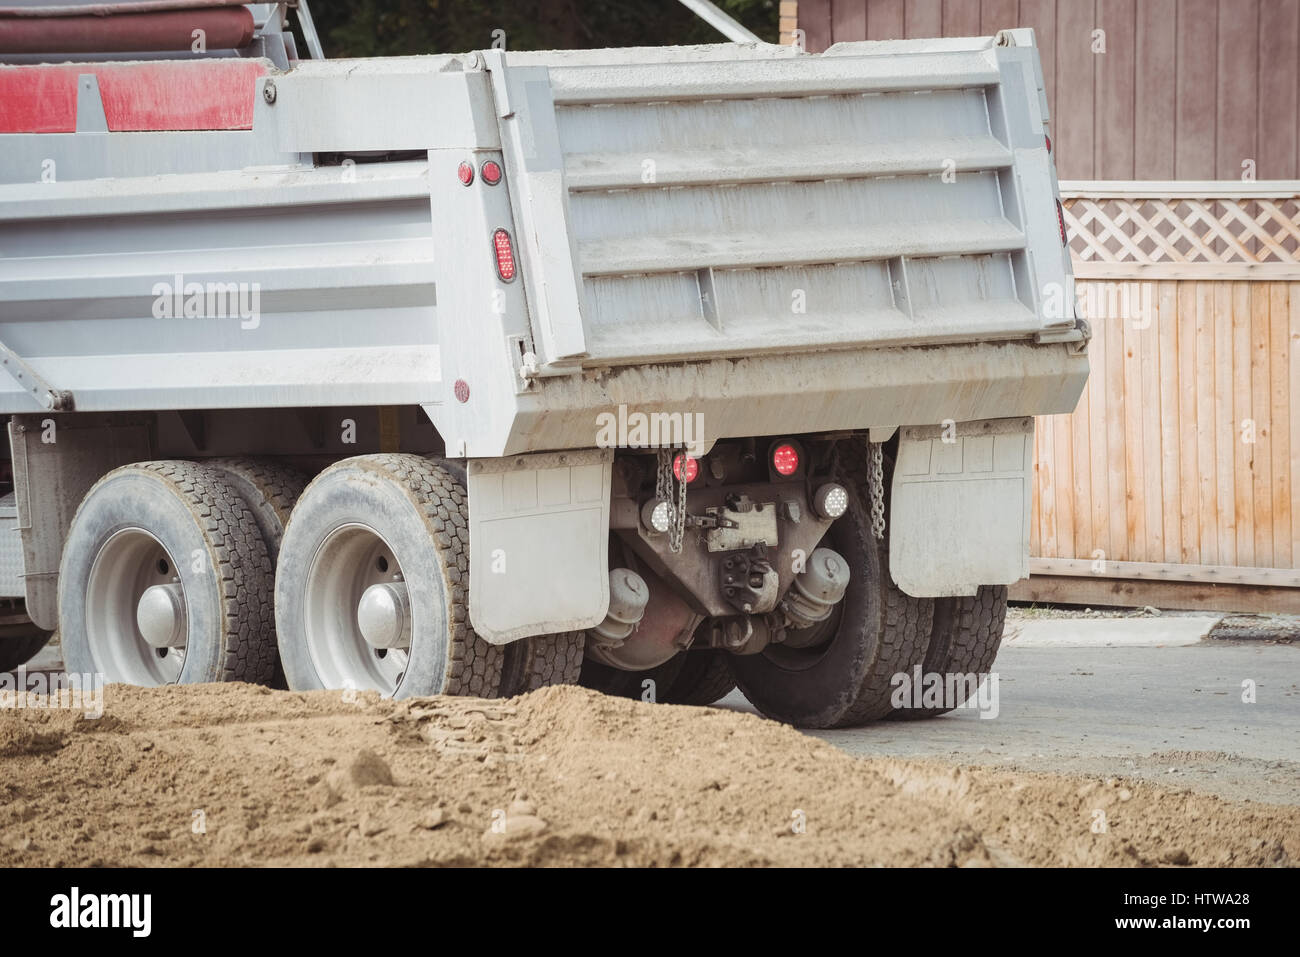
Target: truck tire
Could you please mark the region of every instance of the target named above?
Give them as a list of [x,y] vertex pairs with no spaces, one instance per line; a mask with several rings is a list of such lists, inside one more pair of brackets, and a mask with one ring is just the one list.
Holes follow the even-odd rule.
[[[283,533],[293,508],[309,480],[297,470],[274,463],[248,458],[218,458],[206,462],[222,473],[241,498],[256,525],[269,554],[273,574],[276,566]],[[277,649],[271,686],[282,689],[287,687]],[[274,594],[273,580],[269,588]]]
[[678,655],[684,660],[679,671],[660,698],[664,703],[700,706],[710,705],[729,694],[736,687],[727,659],[727,653],[708,648],[696,650],[689,650]]
[[643,683],[647,680],[654,681],[653,694],[648,700],[655,702],[665,701],[664,696],[684,664],[685,654],[678,654],[654,668],[643,671],[628,671],[612,667],[588,657],[582,662],[579,684],[607,695],[644,701],[648,690]]
[[583,665],[585,633],[580,631],[550,635],[535,636],[514,641],[504,646],[501,683],[498,696],[504,698],[514,697],[545,686],[578,683]]
[[[154,461],[125,466],[108,473],[91,488],[76,511],[65,542],[59,577],[60,633],[68,671],[103,674],[106,681],[146,685],[228,681],[269,682],[274,668],[275,654],[270,562],[266,547],[240,497],[218,471],[191,461]],[[147,640],[140,624],[147,616],[153,641]]]
[[281,465],[248,458],[217,458],[205,463],[222,472],[248,508],[266,546],[273,565],[276,563],[283,534],[293,508],[308,482],[308,477],[294,469]]
[[278,643],[287,681],[292,690],[367,688],[397,698],[442,694],[495,697],[501,681],[502,650],[477,636],[469,623],[469,538],[467,497],[464,487],[448,469],[420,455],[394,453],[358,456],[335,463],[310,482],[294,509],[282,540],[275,587]]
[[823,542],[850,563],[851,579],[844,597],[828,619],[817,628],[818,643],[798,648],[782,644],[771,645],[758,655],[729,655],[729,667],[738,688],[761,713],[773,719],[808,728],[829,728],[843,725],[856,702],[865,695],[877,695],[878,685],[899,669],[898,648],[881,640],[884,611],[888,590],[878,545],[871,532],[868,514],[853,485],[849,485],[849,508],[829,529]]
[[[887,664],[887,670],[877,670],[872,679],[864,684],[858,699],[840,721],[838,726],[857,726],[888,717],[894,712],[892,701],[896,675],[910,672],[924,661],[931,639],[935,600],[910,596],[896,586],[889,568],[889,528],[887,524],[883,540],[878,540],[883,610],[881,641],[886,650],[881,656],[881,665]],[[841,468],[845,478],[853,482],[863,503],[870,502],[870,479],[869,450],[864,441],[839,444]],[[885,515],[889,514],[894,459],[886,453],[883,457]]]
[[[981,685],[990,671],[1000,645],[1005,623],[1007,604],[1007,586],[986,586],[980,586],[976,596],[936,599],[930,643],[923,665],[923,674],[977,674]],[[936,717],[964,704],[970,696],[964,696],[949,707],[895,708],[889,717],[900,720],[914,720]]]
[[[24,633],[0,634],[0,673],[9,672],[27,663],[41,651],[48,642],[52,633],[32,626]],[[5,631],[15,631],[14,626],[6,626]]]

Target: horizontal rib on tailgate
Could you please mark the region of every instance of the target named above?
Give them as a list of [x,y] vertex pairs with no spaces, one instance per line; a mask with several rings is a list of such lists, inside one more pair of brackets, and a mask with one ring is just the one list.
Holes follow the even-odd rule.
[[1025,241],[1023,233],[1003,220],[954,220],[940,224],[784,229],[776,236],[756,231],[712,235],[678,235],[605,239],[580,242],[584,276],[621,275],[714,267],[775,267],[824,263],[847,263],[886,259],[898,256],[952,256],[1021,249]]
[[988,89],[1000,81],[996,61],[980,51],[867,57],[798,57],[734,62],[553,68],[550,74],[579,270],[582,274],[589,363],[646,361],[699,356],[1033,335],[1040,327],[1031,290],[1019,288],[1028,239],[1018,219],[1013,151],[990,124]]

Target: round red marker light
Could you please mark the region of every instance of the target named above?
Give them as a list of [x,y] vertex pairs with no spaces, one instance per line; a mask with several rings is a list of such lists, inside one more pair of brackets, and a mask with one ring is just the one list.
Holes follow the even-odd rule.
[[699,475],[699,463],[697,459],[685,456],[682,452],[675,456],[673,463],[673,475],[679,481],[683,481],[683,460],[684,462],[685,477],[684,481],[688,484],[692,483]]
[[799,468],[799,453],[793,445],[787,444],[781,444],[773,451],[772,460],[774,469],[783,476],[793,475]]
[[484,183],[488,185],[496,185],[502,180],[502,170],[499,164],[492,160],[488,160],[481,165],[481,175]]
[[462,185],[468,186],[472,184],[475,175],[473,166],[467,162],[461,162],[458,167],[457,174]]

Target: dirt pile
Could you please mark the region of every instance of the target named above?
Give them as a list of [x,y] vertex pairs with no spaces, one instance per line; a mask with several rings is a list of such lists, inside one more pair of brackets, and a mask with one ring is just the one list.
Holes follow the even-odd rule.
[[275,692],[242,684],[151,689],[109,687],[101,719],[61,710],[0,710],[0,866],[221,864],[419,865],[462,864],[737,865],[1287,865],[1300,860],[1300,808],[1231,803],[1206,795],[1157,788],[1143,782],[969,769],[928,762],[854,758],[785,726],[723,710],[675,707],[608,698],[576,687],[548,688],[510,701],[440,698],[394,703],[369,694]]

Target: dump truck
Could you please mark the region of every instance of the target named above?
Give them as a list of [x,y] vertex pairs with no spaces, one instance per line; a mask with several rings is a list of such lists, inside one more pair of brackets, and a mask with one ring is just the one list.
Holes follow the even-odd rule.
[[738,688],[765,715],[804,727],[830,727],[942,713],[962,700],[898,704],[899,675],[986,675],[999,645],[1009,585],[1027,576],[1034,416],[1072,411],[1087,378],[1089,329],[1076,308],[1039,57],[1028,29],[977,38],[838,43],[820,55],[766,43],[354,59],[300,57],[289,25],[296,10],[310,49],[319,48],[303,2],[241,5],[184,0],[56,6],[0,0],[0,406],[10,445],[0,503],[0,669],[25,662],[57,631],[67,670],[138,685],[249,680],[291,688],[506,697],[561,682],[665,702],[706,705]]

